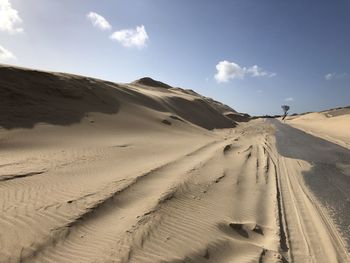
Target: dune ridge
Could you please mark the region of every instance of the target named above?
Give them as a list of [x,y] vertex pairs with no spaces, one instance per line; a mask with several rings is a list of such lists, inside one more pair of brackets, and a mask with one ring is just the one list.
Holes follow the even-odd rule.
[[[31,128],[37,123],[47,123],[61,125],[68,125],[79,122],[91,112],[98,112],[108,114],[117,114],[121,109],[126,112],[130,108],[134,110],[133,114],[141,116],[145,113],[142,108],[173,114],[195,125],[207,129],[235,127],[235,123],[223,114],[223,107],[227,111],[236,112],[227,106],[194,93],[188,93],[172,90],[170,86],[150,78],[144,78],[129,84],[119,84],[91,78],[61,73],[53,73],[13,67],[0,66],[0,96],[4,99],[0,106],[0,126],[7,129],[18,128]],[[28,112],[33,113],[28,119]],[[134,111],[139,108],[139,112]]]

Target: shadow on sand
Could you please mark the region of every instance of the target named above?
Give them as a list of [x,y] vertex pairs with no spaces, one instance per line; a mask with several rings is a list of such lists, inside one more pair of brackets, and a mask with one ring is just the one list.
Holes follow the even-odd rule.
[[235,122],[226,117],[214,104],[200,96],[191,100],[178,95],[172,91],[167,89],[163,91],[169,94],[161,98],[146,95],[134,88],[127,85],[120,85],[115,83],[81,76],[59,73],[44,72],[7,66],[0,66],[0,126],[6,129],[23,128],[31,128],[38,123],[47,123],[57,125],[69,125],[79,122],[91,112],[96,112],[108,114],[114,114],[118,113],[122,104],[128,103],[162,112],[168,112],[172,115],[178,115],[179,118],[206,129],[223,128],[231,128],[235,126]]

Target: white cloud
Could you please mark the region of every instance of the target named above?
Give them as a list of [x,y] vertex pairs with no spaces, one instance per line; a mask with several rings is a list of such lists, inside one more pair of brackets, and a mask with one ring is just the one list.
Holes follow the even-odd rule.
[[254,65],[250,67],[245,71],[253,77],[270,77],[268,78],[274,77],[278,74],[274,73],[271,73],[266,71],[260,67],[256,65]]
[[350,74],[345,72],[343,73],[329,73],[325,75],[325,79],[328,80],[339,79],[343,79],[350,78]]
[[214,77],[219,83],[223,82],[227,82],[231,79],[242,79],[247,75],[253,77],[267,77],[269,78],[274,77],[278,74],[274,73],[268,72],[256,65],[246,68],[247,67],[242,67],[236,63],[223,60],[225,61],[220,61],[216,66],[217,72]]
[[333,73],[329,73],[325,75],[325,79],[328,80],[329,80],[333,79],[335,74]]
[[17,58],[13,55],[13,53],[1,46],[0,47],[0,60],[4,60],[15,59]]
[[145,25],[140,25],[142,26],[137,26],[136,29],[125,29],[118,31],[114,32],[110,37],[111,39],[116,41],[126,47],[134,47],[141,48],[145,47],[147,39],[149,38],[144,26]]
[[87,14],[87,17],[93,25],[94,26],[102,30],[111,30],[112,28],[112,27],[108,21],[102,16],[94,12],[91,12]]
[[227,82],[231,79],[237,78],[239,79],[243,79],[245,74],[245,69],[239,66],[238,64],[224,60],[225,61],[220,61],[216,66],[217,72],[214,77],[219,83],[222,82]]
[[290,97],[288,98],[286,98],[285,101],[290,101],[288,102],[294,101],[294,98]]
[[23,32],[23,28],[22,28],[18,25],[22,23],[22,20],[19,15],[17,10],[13,8],[9,0],[0,0],[0,31],[4,31],[12,34],[14,33],[18,33]]

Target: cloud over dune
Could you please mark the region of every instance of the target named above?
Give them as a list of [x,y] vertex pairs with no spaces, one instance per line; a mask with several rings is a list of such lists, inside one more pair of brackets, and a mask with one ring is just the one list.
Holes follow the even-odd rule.
[[125,29],[114,32],[110,37],[111,39],[116,41],[126,47],[134,47],[141,48],[145,47],[147,39],[149,38],[145,28],[144,25],[140,25],[142,26],[137,26],[136,29]]
[[249,67],[246,71],[246,73],[250,74],[253,77],[272,77],[276,76],[276,73],[271,73],[264,70],[260,67],[256,65]]
[[330,80],[334,78],[334,73],[329,73],[325,75],[325,79],[328,80]]
[[245,72],[244,68],[241,68],[238,64],[224,60],[225,61],[220,61],[216,66],[217,72],[215,76],[215,79],[219,82],[227,82],[231,79],[237,78],[238,79],[242,79],[244,76]]
[[18,11],[12,7],[11,3],[7,0],[0,0],[0,31],[11,33],[11,34],[23,32],[23,28],[19,26],[22,22],[22,20],[18,13]]
[[220,61],[216,66],[217,73],[214,76],[218,83],[227,82],[232,79],[242,79],[247,75],[253,77],[267,77],[271,78],[276,76],[276,73],[267,72],[262,68],[256,65],[246,68],[247,67],[242,67],[236,63],[235,62],[231,62],[224,60],[225,61]]
[[112,28],[112,27],[108,21],[102,16],[94,12],[91,12],[87,14],[87,17],[88,19],[93,25],[101,30],[111,30]]
[[17,58],[13,55],[14,54],[0,45],[0,60],[4,60],[15,59]]
[[328,80],[341,79],[345,79],[350,78],[350,74],[345,72],[341,73],[329,73],[325,75],[325,79]]
[[[135,27],[137,28],[133,29],[134,28],[127,29],[123,29],[116,31],[110,35],[110,39],[118,42],[125,47],[136,47],[140,49],[146,46],[146,42],[149,38],[144,25]],[[94,12],[87,13],[87,19],[91,22],[93,26],[98,28],[104,31],[112,29],[112,25],[102,16]]]

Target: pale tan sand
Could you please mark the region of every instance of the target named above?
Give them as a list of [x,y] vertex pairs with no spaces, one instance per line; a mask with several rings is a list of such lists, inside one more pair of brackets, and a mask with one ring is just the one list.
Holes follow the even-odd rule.
[[290,147],[276,144],[275,131],[277,124],[257,120],[242,123],[237,127],[227,115],[238,116],[229,107],[201,96],[195,92],[166,86],[148,79],[133,84],[118,84],[82,77],[63,74],[34,72],[15,68],[2,67],[0,71],[0,114],[0,262],[237,262],[349,262],[347,233],[340,228],[350,222],[337,222],[338,213],[331,214],[329,207],[323,206],[322,199],[304,181],[303,172],[312,170],[310,162],[302,157],[288,156],[283,152]]
[[350,148],[350,109],[344,109],[338,110],[311,113],[303,115],[292,117],[287,118],[286,123],[314,135],[334,142],[344,147]]

